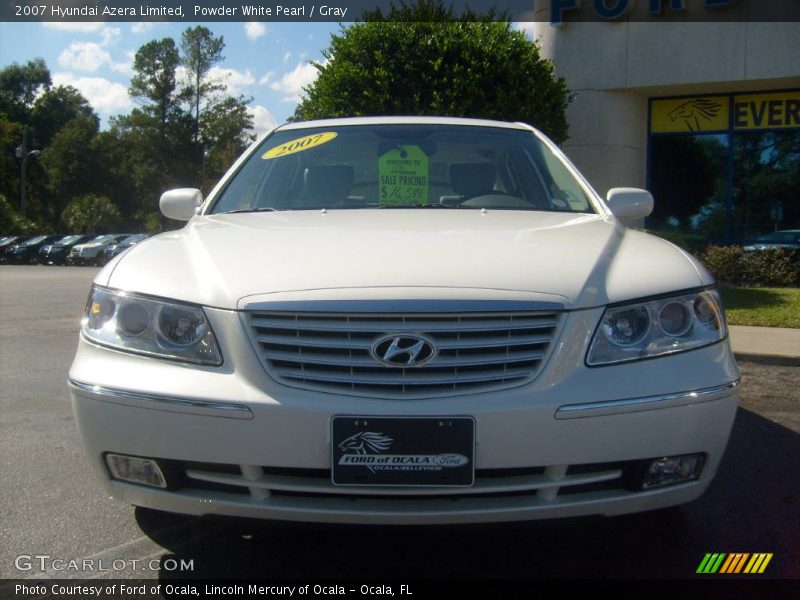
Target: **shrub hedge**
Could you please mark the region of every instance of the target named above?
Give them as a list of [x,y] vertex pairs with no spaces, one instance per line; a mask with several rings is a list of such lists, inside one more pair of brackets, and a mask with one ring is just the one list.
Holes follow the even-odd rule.
[[736,286],[777,287],[800,287],[800,250],[784,248],[747,250],[740,246],[710,246],[696,254],[718,281],[724,284]]

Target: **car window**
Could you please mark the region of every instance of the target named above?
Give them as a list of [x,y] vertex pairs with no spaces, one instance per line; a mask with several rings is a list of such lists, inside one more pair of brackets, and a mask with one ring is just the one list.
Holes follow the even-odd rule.
[[105,243],[110,241],[113,239],[111,235],[100,235],[90,240],[86,243]]
[[800,232],[785,231],[783,232],[775,232],[758,238],[758,241],[780,243],[795,243],[800,242]]
[[25,242],[25,245],[29,245],[28,246],[37,244],[43,241],[48,237],[46,236],[37,236]]
[[286,210],[352,208],[397,208],[422,206],[580,212],[595,212],[587,193],[563,163],[548,147],[529,131],[489,127],[409,124],[310,128],[279,131],[265,140],[233,177],[208,212],[213,213],[254,210]]

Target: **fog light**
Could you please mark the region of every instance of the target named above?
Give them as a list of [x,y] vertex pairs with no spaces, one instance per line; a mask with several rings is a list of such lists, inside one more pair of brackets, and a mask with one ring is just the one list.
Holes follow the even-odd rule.
[[704,463],[704,454],[699,454],[660,458],[652,460],[643,480],[642,488],[647,489],[681,483],[693,480],[698,478]]
[[106,463],[113,478],[119,480],[161,488],[167,488],[166,481],[162,472],[156,461],[149,459],[113,454],[106,454]]

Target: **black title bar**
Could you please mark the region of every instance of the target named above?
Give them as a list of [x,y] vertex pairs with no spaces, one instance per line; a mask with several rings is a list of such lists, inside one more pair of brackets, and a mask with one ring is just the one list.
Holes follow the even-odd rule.
[[[113,22],[171,21],[178,22],[256,21],[285,22],[351,22],[364,20],[364,13],[378,9],[386,13],[392,4],[400,5],[404,0],[268,0],[0,0],[0,22],[34,22],[39,21],[62,22],[102,21]],[[673,22],[800,22],[800,2],[796,0],[448,0],[443,5],[452,7],[456,19],[470,13],[484,14],[493,9],[495,20],[526,22],[548,22],[555,26],[563,26],[573,22],[602,21]],[[405,4],[412,4],[414,0],[405,0]]]

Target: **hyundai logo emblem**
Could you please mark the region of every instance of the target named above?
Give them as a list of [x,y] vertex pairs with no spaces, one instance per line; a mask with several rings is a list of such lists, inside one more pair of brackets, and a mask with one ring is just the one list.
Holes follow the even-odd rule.
[[372,356],[381,363],[394,367],[413,367],[420,366],[435,357],[437,351],[432,341],[422,336],[416,335],[401,335],[393,334],[382,337],[373,344],[371,351]]

